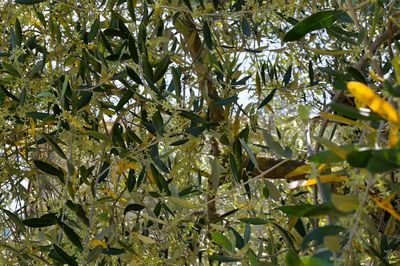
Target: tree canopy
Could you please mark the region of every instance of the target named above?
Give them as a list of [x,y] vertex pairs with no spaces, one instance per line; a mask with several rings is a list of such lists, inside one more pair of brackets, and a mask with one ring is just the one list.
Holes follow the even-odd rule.
[[38,0],[0,0],[0,168],[0,251],[5,265],[294,265],[395,265],[400,262],[400,209],[399,192],[400,145],[398,138],[400,123],[399,103],[400,93],[400,4],[394,0],[359,1],[231,0],[112,0],[90,1]]

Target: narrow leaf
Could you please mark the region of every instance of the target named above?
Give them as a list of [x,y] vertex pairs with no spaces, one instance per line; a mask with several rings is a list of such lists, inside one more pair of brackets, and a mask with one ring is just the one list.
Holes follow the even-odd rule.
[[258,171],[262,172],[259,167],[257,160],[253,152],[243,139],[240,139],[240,142],[243,147],[246,151],[252,163],[253,163],[257,170],[260,170]]
[[331,10],[329,11],[321,11],[310,16],[306,18],[298,23],[289,31],[285,35],[283,39],[284,42],[295,41],[300,39],[308,33],[319,29],[331,27],[337,18],[345,12],[338,10]]
[[277,90],[276,88],[274,89],[273,89],[261,103],[258,108],[258,110],[265,106],[266,105],[273,99],[274,95]]
[[50,135],[43,133],[44,138],[46,139],[47,143],[49,143],[57,154],[61,157],[66,160],[67,158],[63,151],[62,150],[56,142]]

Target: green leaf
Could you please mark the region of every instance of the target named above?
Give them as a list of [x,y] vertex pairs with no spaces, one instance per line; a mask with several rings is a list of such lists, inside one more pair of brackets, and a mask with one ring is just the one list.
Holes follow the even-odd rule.
[[243,34],[247,37],[251,37],[252,32],[251,31],[251,27],[246,17],[244,15],[241,22],[241,26]]
[[64,172],[60,167],[56,167],[46,162],[39,160],[34,160],[34,163],[37,168],[45,173],[49,174],[50,175],[57,176],[63,184],[64,182]]
[[109,173],[110,169],[110,162],[106,161],[105,160],[100,168],[98,179],[98,183],[104,182],[106,179]]
[[51,226],[56,224],[59,219],[59,218],[56,217],[55,214],[48,214],[44,215],[39,218],[28,218],[24,220],[22,220],[22,222],[25,226],[33,228],[39,228]]
[[211,31],[207,22],[208,21],[204,21],[203,25],[203,29],[204,41],[207,47],[211,50],[213,49],[213,45]]
[[112,129],[112,141],[115,146],[118,146],[124,149],[126,149],[126,146],[122,135],[123,131],[123,127],[118,123],[115,123]]
[[357,209],[359,204],[358,197],[355,195],[342,195],[331,193],[331,201],[335,208],[342,212],[351,212]]
[[367,84],[366,78],[364,76],[357,68],[351,66],[346,68],[347,71],[350,75],[353,78],[357,81],[358,81],[364,84]]
[[257,160],[253,152],[250,148],[242,138],[239,139],[241,144],[246,151],[251,161],[254,165],[258,171],[262,172],[259,167]]
[[163,191],[167,193],[167,195],[170,195],[171,193],[169,189],[168,184],[165,178],[164,177],[157,169],[154,165],[155,164],[150,164],[151,172],[155,180],[157,186],[161,193]]
[[236,102],[238,100],[238,96],[236,95],[229,97],[228,98],[215,100],[212,104],[212,106],[222,106],[231,105],[231,104]]
[[176,206],[181,208],[192,209],[199,208],[203,207],[201,205],[192,203],[186,200],[183,200],[177,197],[176,197],[171,196],[167,197],[168,201],[173,203]]
[[143,84],[142,80],[140,78],[135,71],[131,68],[127,66],[126,67],[127,73],[130,78],[138,84]]
[[180,110],[182,111],[179,111],[179,115],[188,119],[194,122],[204,124],[208,124],[208,121],[202,117],[197,114],[196,113],[184,110]]
[[394,170],[400,167],[399,166],[399,165],[392,163],[389,161],[379,156],[375,155],[369,161],[367,165],[367,170],[372,173],[374,174],[378,173],[382,173]]
[[150,84],[155,82],[154,74],[152,66],[149,62],[147,57],[142,54],[142,70],[144,75]]
[[107,135],[103,133],[97,131],[91,130],[87,130],[81,133],[84,135],[90,136],[92,137],[100,140],[109,141],[110,139],[111,138]]
[[9,73],[11,75],[15,77],[21,78],[21,76],[19,72],[15,67],[14,69],[14,66],[8,63],[4,62],[3,61],[2,65],[5,71]]
[[242,218],[240,219],[239,220],[244,223],[256,225],[261,225],[266,224],[269,222],[263,219],[257,218]]
[[17,46],[21,46],[23,36],[22,35],[22,30],[20,22],[18,18],[15,21],[15,30],[16,42]]
[[122,254],[126,252],[124,249],[116,248],[109,248],[107,249],[102,249],[102,253],[110,256],[117,256]]
[[45,0],[15,0],[16,5],[17,4],[28,5],[32,5],[36,4],[47,1]]
[[27,116],[37,120],[42,120],[46,119],[46,118],[51,116],[50,114],[42,112],[27,112],[26,114]]
[[127,187],[129,192],[132,192],[136,183],[136,179],[135,172],[133,169],[130,169],[128,175],[127,181],[126,184],[127,182]]
[[294,246],[293,240],[292,239],[288,232],[279,225],[277,223],[273,222],[272,224],[274,225],[279,232],[290,249],[294,251],[296,250]]
[[57,261],[61,263],[67,264],[71,266],[78,266],[78,264],[74,258],[66,253],[63,249],[55,244],[52,245],[53,248],[49,255],[49,257],[50,257]]
[[134,0],[128,0],[126,1],[127,3],[127,8],[131,17],[132,21],[136,21],[135,6],[136,1]]
[[276,202],[279,202],[281,198],[281,193],[278,188],[277,188],[275,184],[268,180],[264,180],[264,184],[266,188],[268,188],[270,198]]
[[220,176],[220,168],[218,160],[218,158],[215,158],[209,161],[211,161],[211,180],[213,191],[216,192],[219,186]]
[[132,89],[128,88],[123,94],[116,106],[116,111],[119,111],[132,97],[135,93]]
[[316,153],[308,157],[308,158],[311,162],[320,163],[318,164],[333,162],[339,162],[344,160],[339,156],[333,152],[328,150],[329,151],[324,151]]
[[180,78],[181,78],[181,75],[179,71],[178,72],[178,68],[172,67],[172,74],[173,78],[172,80],[173,86],[175,90],[176,95],[179,99],[180,98],[182,90]]
[[124,215],[127,215],[125,214],[131,211],[135,211],[139,212],[146,207],[140,204],[136,204],[132,203],[134,204],[130,204],[126,207],[125,207],[124,211]]
[[47,143],[49,143],[57,154],[61,157],[66,160],[67,158],[63,151],[62,150],[58,145],[54,139],[49,135],[45,133],[43,133],[44,138],[46,139]]
[[344,12],[340,10],[331,10],[327,11],[321,11],[310,16],[304,19],[298,23],[290,30],[286,33],[283,39],[284,42],[295,41],[300,39],[308,33],[319,29],[331,27],[340,15],[343,15]]
[[225,256],[221,255],[210,255],[209,257],[208,255],[208,259],[211,261],[226,262],[235,262],[240,261],[240,259],[232,257]]
[[213,232],[210,232],[212,239],[215,243],[222,246],[226,248],[226,249],[231,251],[233,248],[231,243],[228,238],[226,238],[222,233],[215,231],[211,231]]
[[237,163],[235,157],[231,152],[229,155],[229,157],[230,167],[233,178],[235,181],[235,182],[239,183],[240,179],[239,177],[239,173]]
[[283,157],[285,156],[285,152],[281,145],[280,146],[279,142],[275,141],[271,134],[268,131],[264,130],[262,132],[264,140],[266,143],[269,149],[275,153],[277,155]]
[[306,250],[310,241],[316,241],[316,245],[322,245],[324,237],[328,235],[337,235],[340,233],[345,231],[346,229],[343,227],[335,225],[325,225],[327,226],[319,227],[312,231],[303,238],[301,245],[302,250]]
[[270,194],[269,190],[267,185],[265,185],[262,190],[262,193],[265,199],[268,199]]
[[82,251],[83,250],[82,241],[81,237],[70,227],[64,223],[62,222],[58,222],[59,226],[61,227],[65,234],[71,242],[74,245],[80,250]]
[[154,73],[154,81],[156,82],[160,80],[163,77],[167,70],[169,65],[171,62],[170,58],[167,54],[158,64],[158,66],[156,69]]
[[66,202],[67,207],[71,209],[71,210],[75,212],[75,213],[82,222],[87,226],[89,226],[89,220],[86,215],[85,211],[81,205],[77,203],[72,202],[71,200],[67,200],[67,204]]
[[3,208],[1,210],[9,217],[12,222],[16,225],[18,231],[25,232],[25,226],[24,224],[17,215],[10,211]]
[[285,256],[285,266],[304,266],[297,253],[291,250],[289,250],[289,251]]
[[302,265],[307,266],[332,266],[335,265],[331,262],[325,259],[318,257],[304,256],[300,258]]
[[292,75],[292,64],[291,64],[286,71],[283,77],[283,85],[285,86],[290,82]]
[[392,83],[390,81],[386,80],[384,80],[383,85],[384,89],[389,92],[389,93],[395,97],[400,97],[400,87],[397,85],[392,85]]
[[76,104],[76,109],[79,110],[84,107],[88,105],[89,104],[91,99],[93,95],[93,92],[89,91],[83,91],[81,94],[81,96]]
[[260,266],[262,265],[259,260],[256,254],[250,249],[248,253],[250,264],[252,266]]
[[277,90],[276,88],[274,89],[273,89],[261,103],[257,109],[258,110],[265,106],[266,105],[273,99],[274,95]]
[[[139,62],[139,57],[137,48],[136,43],[133,37],[130,35],[128,39],[128,48],[130,56],[136,64],[137,63]],[[133,0],[128,0],[128,2],[132,1]]]
[[87,260],[87,263],[93,262],[94,261],[102,254],[103,248],[101,245],[99,245],[97,246],[91,250],[88,256],[86,262]]
[[361,151],[355,151],[351,152],[347,155],[346,159],[351,166],[361,168],[365,168],[368,164],[369,160],[372,158],[373,152],[372,150],[363,150]]
[[88,43],[89,43],[94,40],[94,39],[97,35],[99,31],[100,25],[100,21],[98,16],[94,21],[90,29],[90,31],[87,38]]
[[316,205],[305,204],[295,205],[290,205],[282,206],[278,208],[280,210],[289,216],[300,217],[317,217],[323,215],[327,215],[335,213],[337,213],[337,211],[333,206],[333,205],[326,203],[322,203],[324,204]]
[[309,62],[308,68],[310,83],[309,81],[310,86],[313,85],[314,81],[314,75],[313,64],[311,60]]

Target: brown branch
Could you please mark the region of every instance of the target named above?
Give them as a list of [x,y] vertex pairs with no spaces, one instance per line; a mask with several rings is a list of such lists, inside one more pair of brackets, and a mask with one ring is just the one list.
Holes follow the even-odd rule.
[[[180,16],[177,20],[175,25],[178,30],[183,36],[188,50],[191,56],[194,65],[194,69],[197,75],[199,85],[202,97],[206,100],[208,106],[211,123],[220,124],[224,119],[224,107],[214,105],[214,99],[219,98],[218,92],[213,82],[210,74],[211,70],[207,65],[207,55],[209,51],[206,49],[201,41],[197,28],[190,14],[186,14]],[[209,223],[214,223],[218,221],[218,217],[214,192],[212,192],[212,181],[209,177],[208,184],[209,192],[207,196],[208,220]],[[214,157],[219,159],[220,151],[218,142],[213,136],[210,140],[211,150]]]

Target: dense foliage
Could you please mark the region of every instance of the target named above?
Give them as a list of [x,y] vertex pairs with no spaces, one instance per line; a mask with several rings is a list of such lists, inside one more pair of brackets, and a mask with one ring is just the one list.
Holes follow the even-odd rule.
[[4,265],[87,265],[230,265],[393,265],[400,262],[400,219],[399,186],[400,147],[398,143],[400,82],[400,5],[396,0],[338,1],[250,0],[117,0],[85,1],[43,0],[0,0],[0,172],[0,252]]

